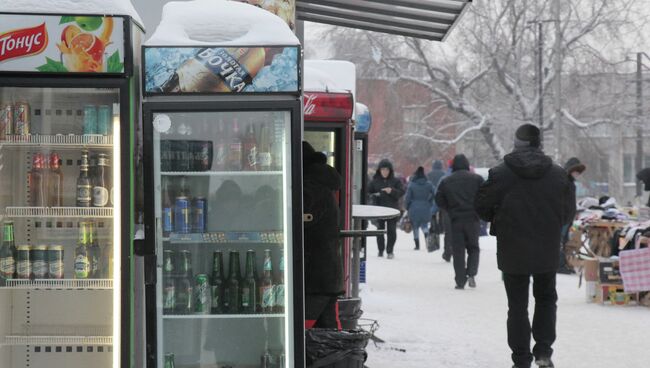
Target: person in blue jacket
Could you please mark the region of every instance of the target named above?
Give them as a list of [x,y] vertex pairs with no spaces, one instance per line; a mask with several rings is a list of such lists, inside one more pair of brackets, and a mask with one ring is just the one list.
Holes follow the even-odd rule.
[[429,223],[431,220],[431,210],[434,197],[434,188],[425,175],[423,167],[419,166],[412,177],[407,189],[405,201],[406,208],[413,227],[413,234],[415,245],[415,250],[420,250],[419,233],[421,229],[425,237],[425,243],[428,235],[429,227]]

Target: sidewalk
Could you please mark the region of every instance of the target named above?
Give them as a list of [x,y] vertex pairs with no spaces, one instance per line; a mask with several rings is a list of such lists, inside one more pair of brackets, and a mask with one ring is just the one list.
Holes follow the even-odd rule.
[[[364,318],[378,320],[380,325],[376,335],[387,342],[376,346],[371,340],[367,349],[369,356],[366,366],[371,368],[495,368],[512,366],[506,335],[507,300],[496,264],[496,238],[481,237],[481,259],[476,289],[454,290],[453,266],[441,259],[441,250],[430,254],[424,249],[414,252],[412,235],[399,231],[395,252],[395,259],[378,258],[374,238],[368,241],[367,285],[362,284]],[[578,275],[558,275],[558,338],[554,346],[554,360],[557,367],[576,368],[646,368],[650,366],[650,309],[646,307],[598,305],[586,303],[584,286],[578,290]]]

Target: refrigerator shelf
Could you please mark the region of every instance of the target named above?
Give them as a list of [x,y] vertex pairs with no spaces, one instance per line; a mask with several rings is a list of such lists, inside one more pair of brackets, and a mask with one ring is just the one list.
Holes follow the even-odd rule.
[[113,336],[45,336],[23,335],[10,335],[4,337],[4,342],[0,345],[11,346],[36,345],[73,345],[77,346],[82,345],[97,345],[112,346]]
[[192,171],[184,172],[175,172],[161,172],[161,176],[222,176],[226,177],[241,176],[280,176],[284,173],[281,171],[208,171],[196,172]]
[[82,147],[95,148],[111,148],[113,145],[113,136],[89,135],[31,135],[27,136],[17,135],[8,135],[5,140],[0,140],[0,146],[9,148],[14,147],[18,148],[23,147],[37,147],[44,146],[65,149],[77,149]]
[[6,207],[5,212],[5,217],[12,217],[16,218],[20,217],[37,218],[57,218],[61,217],[74,218],[113,218],[113,208],[103,207],[105,208],[81,207]]
[[13,279],[11,280],[6,280],[5,286],[0,287],[0,289],[16,289],[39,290],[113,290],[113,279],[37,279],[33,280],[23,279]]
[[208,314],[206,315],[163,315],[163,319],[169,320],[178,319],[256,319],[279,318],[284,318],[286,314]]
[[169,238],[163,238],[164,241],[168,241],[173,244],[186,244],[199,243],[222,244],[232,244],[243,243],[248,244],[252,243],[271,244],[284,244],[284,233],[281,231],[241,231],[239,232],[229,231],[227,232],[217,232],[195,233],[185,234],[171,233]]

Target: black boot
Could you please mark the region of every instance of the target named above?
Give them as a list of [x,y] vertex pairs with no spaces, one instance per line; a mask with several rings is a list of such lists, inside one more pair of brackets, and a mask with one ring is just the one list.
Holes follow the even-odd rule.
[[419,239],[414,239],[415,245],[414,251],[415,250],[419,250],[419,248],[420,250]]

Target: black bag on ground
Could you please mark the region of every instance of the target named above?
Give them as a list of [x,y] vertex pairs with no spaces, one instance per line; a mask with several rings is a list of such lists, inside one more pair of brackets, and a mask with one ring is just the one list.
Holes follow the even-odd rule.
[[365,349],[372,334],[361,329],[340,331],[333,329],[317,329],[309,329],[305,331],[307,368],[363,368],[367,355]]
[[436,233],[430,233],[427,237],[426,242],[427,250],[429,253],[437,250],[440,249],[440,238],[438,234]]

